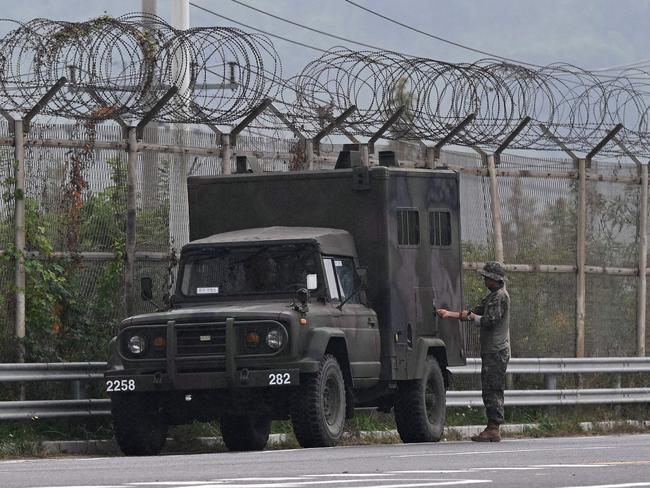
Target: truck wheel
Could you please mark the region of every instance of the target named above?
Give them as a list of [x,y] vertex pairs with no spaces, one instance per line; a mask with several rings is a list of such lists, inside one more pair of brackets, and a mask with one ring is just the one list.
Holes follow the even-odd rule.
[[113,395],[111,399],[111,411],[115,438],[122,452],[128,456],[146,456],[159,454],[165,444],[168,427],[163,420],[162,416],[154,402],[140,395]]
[[303,382],[295,393],[291,403],[291,416],[294,433],[301,447],[328,447],[336,445],[339,441],[343,433],[346,409],[345,386],[341,369],[335,356],[327,354],[321,361],[318,373],[305,378]]
[[246,451],[263,450],[267,443],[270,434],[271,418],[264,416],[247,416],[229,415],[227,414],[222,416],[220,421],[222,437],[227,448],[231,451]]
[[446,411],[446,394],[443,376],[439,364],[432,356],[428,356],[426,360],[424,377],[417,380],[399,382],[394,411],[397,429],[401,439],[405,443],[428,442],[438,442],[442,436],[444,427]]

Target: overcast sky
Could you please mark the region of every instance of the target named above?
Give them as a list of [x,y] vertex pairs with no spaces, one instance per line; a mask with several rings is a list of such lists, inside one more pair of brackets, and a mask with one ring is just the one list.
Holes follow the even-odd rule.
[[[502,56],[537,64],[566,62],[590,69],[594,69],[630,63],[650,58],[648,47],[650,43],[650,1],[640,0],[543,0],[498,0],[482,1],[460,0],[354,0],[359,3],[388,17],[443,38]],[[241,0],[255,7],[289,20],[362,42],[397,51],[452,62],[474,61],[486,56],[452,46],[390,23],[341,0]],[[4,17],[24,21],[38,17],[72,21],[86,20],[106,13],[115,16],[141,10],[141,0],[0,0]],[[191,0],[198,4],[239,21],[264,30],[322,48],[344,43],[285,23],[236,4],[230,0]],[[293,75],[318,52],[274,38],[274,43],[283,63],[285,76]],[[191,26],[235,25],[229,22],[190,6]],[[158,14],[169,22],[172,0],[158,0]],[[0,27],[6,33],[9,24],[3,23]]]

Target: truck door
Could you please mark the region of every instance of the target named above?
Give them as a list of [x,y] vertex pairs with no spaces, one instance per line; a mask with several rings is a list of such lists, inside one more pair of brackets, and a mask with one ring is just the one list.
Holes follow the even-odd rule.
[[345,334],[352,375],[356,382],[363,379],[378,379],[380,372],[380,343],[377,316],[375,312],[360,301],[359,286],[359,281],[353,259],[348,257],[324,257],[323,261],[331,297],[336,305],[340,308],[339,326]]

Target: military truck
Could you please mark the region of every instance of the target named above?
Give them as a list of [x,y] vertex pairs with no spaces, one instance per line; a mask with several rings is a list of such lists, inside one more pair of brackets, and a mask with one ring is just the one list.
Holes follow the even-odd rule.
[[[445,393],[450,380],[447,366],[465,364],[462,336],[458,321],[437,319],[436,306],[460,310],[462,290],[459,189],[458,174],[448,170],[409,169],[378,167],[284,173],[246,174],[188,178],[190,241],[180,254],[176,287],[167,310],[125,318],[111,344],[110,369],[104,377],[111,397],[115,436],[123,453],[130,455],[158,454],[164,443],[169,425],[219,419],[224,442],[230,450],[257,450],[265,448],[273,419],[290,419],[298,442],[305,447],[337,445],[342,436],[345,419],[352,417],[355,409],[374,408],[387,413],[393,410],[399,435],[404,442],[436,442],[442,435],[445,418]],[[151,300],[151,279],[141,280],[143,299]]]

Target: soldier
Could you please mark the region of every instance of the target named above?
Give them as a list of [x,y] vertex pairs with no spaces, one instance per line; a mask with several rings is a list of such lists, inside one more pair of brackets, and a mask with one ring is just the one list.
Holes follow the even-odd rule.
[[481,375],[482,395],[488,421],[486,429],[479,434],[472,437],[472,441],[483,442],[497,442],[501,440],[499,429],[504,420],[504,393],[506,368],[510,357],[509,332],[510,298],[505,286],[506,279],[503,264],[492,261],[486,263],[480,273],[484,278],[484,282],[489,291],[478,306],[470,311],[453,312],[445,309],[438,309],[438,315],[442,318],[454,318],[471,322],[480,328],[480,341],[482,365]]

